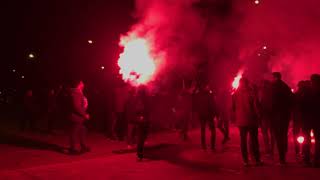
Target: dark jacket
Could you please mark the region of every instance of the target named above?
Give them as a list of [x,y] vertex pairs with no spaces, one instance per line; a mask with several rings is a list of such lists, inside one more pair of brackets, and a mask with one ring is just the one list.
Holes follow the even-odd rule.
[[133,95],[129,97],[127,102],[126,105],[126,118],[127,118],[129,123],[136,123],[145,122],[149,121],[150,104],[148,103],[149,101],[147,96],[144,97],[136,95]]
[[277,81],[272,83],[272,87],[271,91],[272,93],[271,97],[272,105],[272,113],[275,115],[284,113],[288,113],[290,114],[291,109],[293,105],[293,94],[291,91],[291,90],[287,84],[280,80]]
[[313,107],[312,102],[312,94],[311,87],[303,87],[305,88],[301,88],[295,93],[294,100],[295,100],[294,113],[295,117],[294,118],[294,122],[297,123],[301,124],[302,123],[308,126],[310,126],[312,123],[312,111]]
[[235,121],[237,126],[240,127],[245,127],[249,126],[253,127],[258,126],[259,122],[258,121],[257,98],[257,97],[255,93],[251,88],[240,88],[234,93],[233,98],[233,100],[232,98],[233,104],[232,108],[235,116]]
[[87,99],[80,90],[76,89],[71,89],[70,94],[70,104],[69,115],[69,119],[71,122],[78,123],[82,123],[86,120],[87,110]]
[[291,90],[287,84],[280,80],[277,81],[272,83],[272,94],[271,98],[272,104],[272,111],[271,126],[275,127],[282,126],[288,126],[289,123],[294,100],[292,91]]
[[210,116],[214,116],[217,115],[217,112],[215,107],[214,98],[213,94],[209,91],[204,89],[197,91],[194,96],[193,103],[194,111],[198,113],[200,115]]

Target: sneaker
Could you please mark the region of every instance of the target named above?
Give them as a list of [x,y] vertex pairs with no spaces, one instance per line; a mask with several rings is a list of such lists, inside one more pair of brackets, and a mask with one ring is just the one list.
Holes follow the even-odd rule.
[[205,150],[207,150],[207,146],[206,145],[202,145],[202,149]]
[[231,138],[227,137],[223,139],[222,144],[226,144],[229,140],[230,142],[230,139]]
[[286,161],[280,161],[278,164],[278,166],[286,166],[287,165]]
[[82,153],[86,153],[91,151],[91,149],[89,147],[85,146],[81,148],[80,152]]
[[312,167],[312,165],[311,161],[307,161],[303,162],[303,167]]
[[255,166],[259,167],[264,165],[264,162],[260,160],[258,162],[257,160]]
[[248,162],[246,161],[244,161],[243,164],[244,167],[249,167],[250,166]]
[[68,150],[68,154],[71,155],[78,155],[79,153],[79,151],[75,150],[77,149],[71,148],[69,149]]
[[137,154],[137,157],[139,161],[142,161],[143,159],[143,154]]

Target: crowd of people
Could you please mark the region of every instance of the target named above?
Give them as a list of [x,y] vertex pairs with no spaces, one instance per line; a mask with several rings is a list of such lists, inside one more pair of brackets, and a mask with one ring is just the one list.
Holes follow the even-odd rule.
[[[318,167],[320,163],[320,115],[319,111],[320,105],[320,75],[316,74],[312,75],[310,80],[299,82],[298,88],[295,92],[283,81],[279,72],[274,72],[272,81],[264,80],[258,85],[251,82],[245,77],[241,78],[239,87],[231,94],[228,90],[212,90],[207,83],[202,83],[179,90],[170,108],[174,118],[174,128],[178,129],[182,139],[188,141],[191,120],[195,119],[199,120],[201,135],[200,141],[203,149],[207,150],[206,137],[206,127],[209,126],[210,134],[210,149],[215,152],[216,146],[216,129],[220,130],[223,135],[222,144],[226,143],[230,140],[229,133],[229,122],[233,120],[240,132],[241,151],[244,165],[248,167],[250,152],[258,166],[264,164],[261,160],[258,136],[258,129],[261,128],[265,152],[273,157],[275,147],[277,147],[280,165],[286,165],[286,155],[288,151],[288,134],[290,121],[293,120],[293,132],[296,139],[302,133],[305,139],[302,150],[302,157],[305,165],[311,166],[311,141],[310,132],[314,132],[315,138],[314,165]],[[144,146],[151,122],[154,103],[146,85],[136,87],[123,83],[115,88],[111,99],[112,103],[110,130],[110,138],[121,141],[126,140],[130,150],[136,145],[138,159],[143,159]],[[85,124],[90,118],[88,111],[88,100],[84,94],[84,83],[80,81],[74,81],[70,88],[56,92],[49,91],[47,111],[48,131],[52,131],[55,119],[59,118],[68,121],[70,144],[69,154],[75,154],[89,152],[90,150],[85,141],[86,128]],[[32,90],[26,92],[24,100],[26,115],[21,124],[21,130],[25,129],[28,123],[33,130],[34,124],[32,120],[36,114],[36,106],[33,100]],[[295,140],[295,147],[296,155],[300,156],[300,146]],[[80,150],[76,147],[79,141]],[[251,151],[248,152],[248,143]]]
[[[247,78],[241,78],[239,87],[233,95],[233,105],[232,109],[235,114],[235,121],[240,130],[241,144],[241,149],[244,165],[247,166],[248,164],[247,136],[250,135],[249,144],[257,165],[261,165],[258,137],[258,129],[260,124],[267,154],[273,155],[274,145],[276,145],[278,152],[280,165],[286,165],[286,155],[288,151],[288,133],[290,120],[293,119],[294,129],[293,127],[295,138],[302,132],[306,140],[303,145],[302,154],[303,161],[306,166],[311,166],[311,139],[310,134],[312,129],[315,136],[314,166],[319,167],[320,159],[320,126],[319,117],[320,75],[316,74],[312,75],[310,80],[299,82],[298,89],[294,94],[290,87],[283,81],[279,72],[274,72],[272,82],[264,81],[257,87],[250,83]],[[295,142],[296,155],[299,156],[299,145]]]

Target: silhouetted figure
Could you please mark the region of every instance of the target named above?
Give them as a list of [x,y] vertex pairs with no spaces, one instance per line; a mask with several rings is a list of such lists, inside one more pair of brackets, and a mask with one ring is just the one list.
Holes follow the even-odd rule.
[[273,79],[271,92],[272,92],[271,96],[272,104],[272,111],[271,128],[278,148],[280,164],[282,165],[286,164],[286,155],[288,148],[288,131],[293,101],[293,95],[290,88],[289,87],[286,83],[282,81],[281,73],[277,72],[275,72],[271,75],[273,75]]
[[35,122],[38,116],[38,109],[34,95],[32,90],[27,90],[24,96],[24,112],[25,116],[21,118],[21,129],[22,131],[26,130],[29,125],[29,127],[30,129],[34,131],[35,129]]
[[249,81],[245,78],[241,78],[239,87],[233,96],[233,105],[232,109],[235,114],[235,120],[236,124],[239,128],[240,131],[241,147],[242,156],[244,165],[247,166],[249,165],[248,158],[248,147],[247,149],[248,143],[247,139],[248,133],[250,136],[250,142],[251,150],[255,159],[257,165],[261,165],[262,163],[260,159],[259,143],[258,138],[258,128],[259,124],[258,119],[258,112],[256,104],[257,104],[257,96],[251,87],[250,88]]
[[84,95],[83,93],[84,87],[84,83],[81,81],[75,81],[72,83],[72,87],[70,91],[70,110],[68,114],[70,125],[70,154],[76,154],[79,152],[76,147],[78,142],[80,143],[80,153],[83,153],[91,151],[90,150],[85,141],[86,137],[86,129],[85,124],[84,126],[85,121],[89,120],[89,115],[87,112],[88,103],[87,99]]
[[71,107],[70,92],[70,86],[64,86],[60,85],[58,89],[56,94],[56,122],[58,126],[58,123],[60,127],[64,129],[69,125],[69,115]]
[[231,103],[228,102],[231,102],[231,96],[229,91],[225,90],[221,90],[217,95],[215,99],[216,99],[216,106],[218,110],[217,117],[217,127],[221,132],[222,133],[224,138],[223,139],[222,144],[224,144],[230,140],[229,133],[229,125],[231,109]]
[[304,159],[307,164],[310,164],[310,152],[311,146],[310,129],[313,129],[314,133],[315,141],[315,146],[314,163],[315,167],[320,167],[320,75],[318,74],[313,74],[311,77],[311,92],[312,90],[311,100],[312,104],[311,109],[311,117],[310,122],[303,123],[304,125],[303,131],[305,136],[306,136],[306,142],[303,149],[304,155]]
[[[310,137],[310,133],[312,125],[311,126],[312,117],[311,119],[312,112],[311,114],[312,107],[311,86],[311,82],[309,81],[300,81],[298,84],[298,88],[294,95],[294,99],[293,120],[293,130],[294,142],[296,157],[298,161],[300,157],[300,145],[297,140],[298,136],[300,135],[301,131],[305,133],[302,134],[306,134],[306,131],[308,135],[304,136],[307,142]],[[307,164],[309,160],[308,160],[304,158]]]
[[214,123],[214,117],[216,116],[217,112],[217,111],[214,104],[214,98],[212,93],[207,85],[203,83],[203,85],[202,83],[194,96],[194,110],[197,114],[199,118],[201,127],[201,141],[202,147],[205,151],[207,149],[206,140],[206,126],[208,123],[211,134],[211,140],[210,138],[211,144],[211,150],[215,151],[216,131]]
[[189,139],[188,134],[188,125],[190,121],[191,116],[192,100],[191,94],[185,89],[183,89],[179,94],[177,98],[176,104],[174,110],[175,108],[175,115],[177,122],[178,127],[180,130],[180,134],[183,140],[187,140]]
[[268,154],[273,155],[275,141],[274,143],[274,138],[271,131],[271,125],[270,125],[272,117],[271,115],[272,111],[272,102],[270,96],[271,98],[271,82],[266,80],[264,80],[261,85],[259,93],[259,108],[260,120],[260,124],[264,142],[265,148],[265,152]]
[[134,130],[137,137],[137,156],[139,160],[142,160],[144,156],[144,145],[148,134],[149,122],[150,105],[149,100],[149,96],[148,98],[146,87],[142,86],[140,86],[135,93],[131,93],[131,95],[128,101],[127,108],[127,116],[129,121],[128,134],[128,141],[130,145],[133,141],[133,132]]
[[54,127],[55,129],[56,122],[55,122],[57,118],[57,99],[56,99],[57,97],[54,90],[52,89],[51,89],[48,94],[47,105],[47,112],[48,128],[48,133],[53,133]]
[[125,116],[125,106],[128,99],[129,87],[126,85],[128,84],[122,83],[124,84],[120,84],[120,86],[115,88],[114,95],[113,100],[114,98],[113,107],[113,113],[112,132],[112,138],[118,138],[119,140],[123,140],[126,135],[128,122]]

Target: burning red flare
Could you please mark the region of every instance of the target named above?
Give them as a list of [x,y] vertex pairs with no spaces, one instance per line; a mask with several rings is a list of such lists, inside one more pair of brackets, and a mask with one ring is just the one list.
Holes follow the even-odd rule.
[[123,51],[120,55],[118,61],[118,65],[120,68],[120,73],[124,81],[127,81],[134,85],[147,84],[152,78],[155,73],[156,67],[154,59],[151,54],[150,44],[145,38],[139,37],[135,35],[130,35],[128,36],[122,36],[119,45],[125,49]]
[[302,136],[299,136],[297,139],[297,140],[299,144],[303,144],[305,140],[306,139]]
[[239,71],[237,75],[234,79],[233,83],[232,81],[232,86],[233,90],[237,90],[240,84],[240,81],[242,77],[243,71]]

